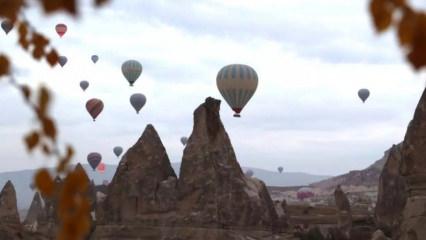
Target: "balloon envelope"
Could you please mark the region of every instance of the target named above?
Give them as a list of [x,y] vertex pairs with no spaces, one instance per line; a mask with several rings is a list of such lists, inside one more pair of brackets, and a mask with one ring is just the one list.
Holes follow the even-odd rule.
[[258,78],[257,74],[254,69],[247,65],[239,64],[232,64],[224,67],[219,71],[217,77],[216,81],[218,89],[225,100],[235,113],[233,117],[240,117],[240,113],[244,107],[248,102],[254,94],[257,88],[258,82]]
[[89,100],[86,103],[86,108],[89,114],[92,116],[94,122],[97,117],[102,111],[104,106],[102,101],[99,99],[94,98]]
[[121,67],[122,71],[123,74],[131,86],[133,86],[134,82],[138,79],[142,72],[142,67],[141,63],[135,60],[128,60],[124,62]]
[[181,137],[181,139],[180,140],[183,145],[186,145],[188,140],[188,138],[186,137]]
[[368,97],[369,97],[370,93],[368,89],[362,88],[364,89],[360,89],[358,92],[358,95],[360,99],[364,102],[365,102]]
[[282,173],[283,169],[284,168],[280,166],[281,167],[278,167],[279,174],[280,173]]
[[123,148],[119,146],[117,146],[113,148],[113,151],[116,156],[119,157],[123,151]]
[[61,23],[59,24],[57,24],[55,28],[56,31],[59,36],[61,37],[65,34],[67,30],[67,26],[65,24]]
[[95,63],[98,61],[99,57],[96,55],[92,55],[91,58],[92,62]]
[[63,56],[59,56],[59,60],[58,60],[60,65],[61,65],[62,68],[67,62],[67,57]]
[[93,153],[89,153],[87,157],[87,160],[89,164],[92,168],[95,172],[95,170],[99,164],[101,162],[102,158],[101,154],[100,154],[96,152],[91,152]]
[[89,82],[84,80],[80,82],[80,86],[83,91],[84,91],[88,88],[89,84]]
[[246,171],[245,175],[249,177],[252,177],[254,174],[254,172],[250,169]]
[[6,34],[7,35],[13,28],[13,23],[11,21],[7,20],[3,20],[1,24],[2,29],[3,29]]
[[100,162],[96,168],[97,171],[101,173],[104,173],[105,171],[106,165],[102,162]]
[[136,111],[138,114],[139,112],[145,104],[146,102],[146,97],[142,94],[138,93],[134,93],[130,98],[130,102],[133,107]]

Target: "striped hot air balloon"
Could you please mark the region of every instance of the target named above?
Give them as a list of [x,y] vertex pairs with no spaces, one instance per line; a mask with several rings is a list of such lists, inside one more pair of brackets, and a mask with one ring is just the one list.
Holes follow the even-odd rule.
[[138,79],[142,72],[142,68],[143,70],[141,63],[135,60],[128,60],[124,62],[121,67],[122,71],[123,74],[131,86],[133,86],[134,82]]
[[100,153],[96,152],[91,152],[93,153],[89,153],[87,157],[87,160],[90,166],[91,166],[94,172],[96,168],[97,168],[100,163],[102,159],[102,155]]
[[67,30],[67,26],[65,24],[61,23],[59,24],[57,24],[55,28],[56,31],[59,36],[61,37],[65,34]]
[[231,108],[235,112],[234,117],[240,117],[240,113],[244,107],[248,102],[254,94],[257,88],[258,82],[258,78],[257,74],[254,69],[247,65],[239,64],[232,64],[224,67],[219,71],[216,80],[217,86],[221,94]]
[[99,99],[94,98],[92,99],[88,100],[86,104],[86,108],[89,114],[92,116],[93,120],[94,121],[95,121],[97,117],[102,111],[104,106],[103,102]]

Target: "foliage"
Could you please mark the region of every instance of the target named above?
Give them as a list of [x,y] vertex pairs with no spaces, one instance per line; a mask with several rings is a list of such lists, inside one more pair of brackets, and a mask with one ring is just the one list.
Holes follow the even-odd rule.
[[[0,53],[0,77],[10,76],[10,83],[20,91],[27,104],[33,111],[36,116],[40,126],[24,136],[24,141],[28,151],[32,152],[38,149],[45,155],[56,157],[58,161],[56,172],[59,175],[65,175],[64,183],[59,185],[55,183],[53,178],[46,169],[40,169],[34,177],[35,184],[44,197],[51,197],[56,196],[59,200],[57,213],[61,225],[58,235],[58,239],[68,240],[81,239],[87,235],[90,227],[90,203],[87,197],[88,183],[86,180],[84,171],[80,169],[71,170],[69,164],[74,154],[73,146],[67,145],[65,153],[61,154],[57,145],[57,129],[54,119],[48,113],[49,106],[52,100],[50,90],[43,85],[36,91],[32,89],[27,85],[21,85],[17,84],[13,76],[10,58],[4,54]],[[59,55],[55,49],[49,45],[49,39],[38,32],[31,26],[29,21],[22,17],[24,11],[28,6],[26,0],[0,0],[0,17],[8,19],[14,23],[18,30],[19,38],[18,43],[25,50],[36,60],[45,59],[50,66],[54,67],[58,62]],[[77,18],[79,9],[77,0],[37,0],[43,9],[45,14],[50,14],[63,11]],[[93,0],[95,6],[100,6],[109,1],[107,0]]]
[[426,66],[426,13],[422,11],[414,9],[406,0],[371,0],[369,7],[370,12],[373,22],[375,28],[378,33],[382,33],[390,28],[394,28],[396,30],[399,43],[403,49],[407,59],[416,71]]

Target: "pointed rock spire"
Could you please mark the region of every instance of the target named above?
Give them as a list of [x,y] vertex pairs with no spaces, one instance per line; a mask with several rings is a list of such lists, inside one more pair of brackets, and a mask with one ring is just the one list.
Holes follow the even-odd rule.
[[159,192],[164,195],[164,191],[160,191],[162,186],[176,188],[169,183],[176,182],[176,175],[172,167],[165,149],[161,140],[153,126],[148,124],[139,140],[125,153],[110,184],[108,186],[108,193],[107,197],[103,203],[106,221],[111,222],[118,222],[133,221],[139,214],[161,212],[175,208],[175,196],[170,195],[160,198],[156,197]]
[[264,226],[275,227],[278,222],[278,217],[272,201],[263,182],[254,178],[246,178],[238,162],[228,135],[225,130],[219,116],[220,101],[210,97],[194,111],[194,124],[192,133],[184,150],[178,183],[179,199],[179,211],[185,214],[190,223],[201,225],[208,223],[222,227],[231,226]]
[[37,222],[39,224],[47,220],[46,217],[46,213],[44,210],[40,196],[38,192],[35,192],[33,199],[26,217],[24,221],[24,225],[33,225]]
[[17,201],[15,189],[11,181],[9,180],[4,186],[1,192],[0,193],[0,223],[13,224],[20,224],[19,213],[18,215],[17,205]]

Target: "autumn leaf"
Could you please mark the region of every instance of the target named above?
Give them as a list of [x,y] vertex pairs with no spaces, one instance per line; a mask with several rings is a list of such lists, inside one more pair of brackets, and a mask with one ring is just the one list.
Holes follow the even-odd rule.
[[0,55],[0,76],[1,76],[9,74],[10,70],[10,64],[8,58],[4,55]]
[[59,57],[59,56],[55,49],[53,49],[46,55],[46,59],[50,65],[50,66],[54,66],[58,63]]
[[73,15],[76,15],[77,13],[76,1],[74,0],[39,0],[42,4],[44,11],[48,14],[57,11],[63,10]]
[[53,195],[55,186],[53,181],[49,173],[46,169],[42,169],[38,171],[35,176],[35,183],[37,187],[41,192],[43,196],[49,197]]
[[405,10],[401,19],[398,26],[398,35],[399,43],[404,46],[405,45],[411,44],[413,37],[413,36],[415,29],[416,16],[415,15],[412,11],[407,9],[408,10]]
[[54,141],[56,138],[56,134],[57,134],[55,125],[52,119],[47,117],[46,117],[42,119],[43,132]]
[[44,49],[48,44],[49,42],[49,40],[47,39],[42,35],[38,33],[34,33],[32,34],[32,38],[31,42],[35,45],[36,48]]
[[14,22],[16,21],[18,14],[22,7],[24,6],[25,2],[24,0],[0,0],[0,16],[3,18],[7,18]]
[[373,22],[376,30],[378,32],[382,32],[388,28],[391,24],[393,11],[394,9],[392,4],[390,4],[390,1],[386,0],[372,0],[370,3],[370,11],[373,18]]
[[32,52],[33,57],[37,60],[39,60],[44,56],[44,52],[43,48],[35,47],[33,50],[33,54]]
[[27,148],[28,151],[32,151],[37,144],[39,143],[40,137],[38,133],[34,131],[25,136],[25,138],[24,138]]
[[24,97],[27,102],[29,101],[31,95],[31,91],[29,87],[26,85],[22,85],[20,88]]
[[103,5],[107,3],[108,2],[110,1],[108,0],[94,0],[95,4],[95,6],[97,6],[98,7]]
[[41,116],[45,116],[44,115],[46,112],[50,98],[49,93],[46,87],[45,88],[44,86],[40,88],[39,93],[39,99],[38,103],[39,109]]

